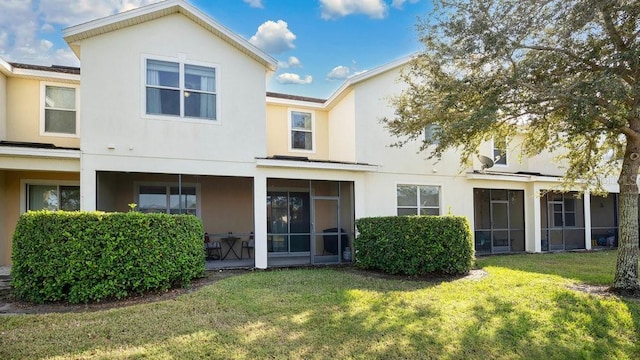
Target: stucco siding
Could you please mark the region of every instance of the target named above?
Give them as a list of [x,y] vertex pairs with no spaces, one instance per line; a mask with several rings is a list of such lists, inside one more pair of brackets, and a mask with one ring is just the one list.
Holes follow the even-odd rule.
[[333,107],[329,113],[329,153],[330,159],[338,161],[356,162],[356,146],[355,142],[356,136],[355,113],[355,97],[354,92],[352,89],[343,99]]
[[48,143],[64,147],[79,147],[80,140],[76,137],[42,136],[40,132],[41,112],[40,94],[41,82],[37,80],[11,77],[7,79],[7,93],[6,140],[21,142]]
[[55,172],[23,171],[2,171],[0,174],[0,195],[0,213],[4,222],[0,232],[0,265],[11,265],[11,259],[12,239],[15,226],[22,211],[26,210],[26,201],[24,197],[26,194],[26,185],[29,181],[42,182],[52,184],[57,184],[61,181],[70,182],[79,182],[79,173]]
[[[83,82],[82,87],[83,109],[82,146],[84,153],[120,157],[183,159],[252,162],[255,156],[266,156],[265,101],[265,71],[264,67],[184,16],[176,14],[81,41]],[[200,120],[196,121],[177,118],[162,120],[144,115],[145,57],[165,59],[184,59],[185,64],[190,62],[210,64],[217,67],[219,107],[217,121]]]
[[6,139],[7,119],[7,78],[4,74],[0,73],[0,141],[1,141]]

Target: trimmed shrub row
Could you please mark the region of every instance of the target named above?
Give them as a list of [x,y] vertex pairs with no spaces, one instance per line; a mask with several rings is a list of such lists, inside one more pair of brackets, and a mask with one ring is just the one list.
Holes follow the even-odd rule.
[[355,240],[355,247],[357,251],[355,257],[355,264],[361,268],[381,270],[390,274],[423,275],[432,273],[453,274],[464,274],[469,272],[474,262],[474,251],[472,237],[469,222],[465,217],[453,216],[391,216],[383,217],[360,218],[355,221],[360,235]]
[[23,300],[39,303],[54,301],[66,301],[72,303],[83,303],[111,298],[121,298],[150,291],[163,291],[175,286],[189,284],[191,280],[204,275],[204,258],[202,238],[203,230],[201,221],[193,215],[145,214],[137,212],[122,213],[43,211],[23,213],[17,224],[13,239],[12,262],[12,279],[15,296]]

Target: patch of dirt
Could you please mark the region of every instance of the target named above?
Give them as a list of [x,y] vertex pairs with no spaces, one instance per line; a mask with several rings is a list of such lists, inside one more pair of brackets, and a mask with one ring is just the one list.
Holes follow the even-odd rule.
[[598,285],[580,284],[573,284],[568,286],[569,289],[576,291],[583,292],[588,294],[601,296],[608,297],[612,297],[617,295],[612,293],[609,286]]
[[356,274],[367,277],[379,278],[396,280],[417,281],[440,283],[441,282],[447,282],[457,280],[479,280],[484,278],[489,275],[484,269],[472,269],[469,274],[463,275],[430,274],[428,275],[414,276],[390,274],[381,271],[371,270],[364,270],[349,266],[350,267],[343,267],[344,270]]
[[253,271],[249,269],[232,269],[228,270],[222,270],[206,271],[205,277],[192,281],[190,285],[183,288],[174,288],[164,292],[149,293],[120,300],[108,300],[96,303],[82,304],[55,303],[37,304],[20,301],[16,299],[11,295],[0,300],[0,315],[35,314],[79,312],[90,312],[154,302],[172,299],[180,295],[192,292],[202,287],[213,283],[222,279],[247,273]]

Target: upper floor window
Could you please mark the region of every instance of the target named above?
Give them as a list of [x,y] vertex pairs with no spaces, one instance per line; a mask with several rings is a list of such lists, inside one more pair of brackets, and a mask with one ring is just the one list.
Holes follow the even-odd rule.
[[431,123],[433,124],[428,124],[424,129],[424,141],[432,145],[437,145],[439,144],[439,140],[435,137],[436,132],[440,130],[440,125]]
[[314,141],[313,130],[314,132],[313,116],[313,112],[295,111],[290,111],[290,146],[291,150],[297,150],[314,151]]
[[493,149],[494,163],[498,165],[507,165],[507,141],[506,137],[494,137],[493,142]]
[[440,215],[440,186],[418,185],[397,185],[397,213],[399,216],[406,215]]
[[176,62],[146,59],[146,114],[213,120],[217,120],[217,101],[216,68]]
[[70,135],[76,136],[78,132],[77,99],[77,87],[71,86],[43,83],[41,89],[42,108],[41,111],[41,134]]

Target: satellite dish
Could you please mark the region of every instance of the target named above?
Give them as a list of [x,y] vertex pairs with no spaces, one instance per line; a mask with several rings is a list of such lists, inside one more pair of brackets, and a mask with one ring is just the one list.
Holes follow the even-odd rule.
[[482,165],[480,170],[484,170],[490,168],[494,166],[494,161],[490,158],[486,156],[481,155],[477,155],[478,159]]

